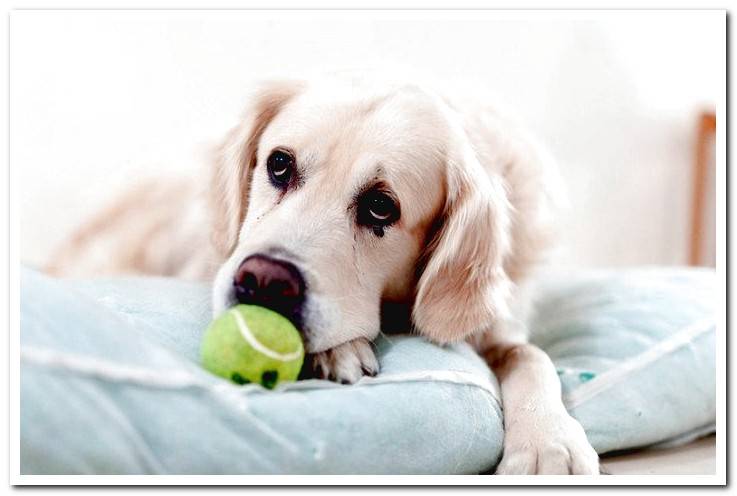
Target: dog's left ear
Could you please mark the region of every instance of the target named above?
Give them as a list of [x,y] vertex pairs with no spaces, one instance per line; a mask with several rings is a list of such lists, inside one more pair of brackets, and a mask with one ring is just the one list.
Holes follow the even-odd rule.
[[489,176],[484,170],[470,144],[464,138],[448,159],[446,182],[447,195],[444,210],[436,225],[436,231],[429,241],[421,261],[422,271],[418,281],[412,316],[415,328],[422,334],[435,342],[444,343],[460,340],[474,333],[491,327],[497,320],[507,317],[511,284],[503,266],[510,244],[510,207],[502,179]]
[[247,211],[251,172],[255,166],[259,141],[265,129],[286,103],[301,91],[304,86],[303,82],[287,80],[261,82],[255,87],[240,123],[229,132],[225,139],[214,152],[210,180],[210,209],[212,217],[212,224],[211,240],[218,253],[224,257],[228,257],[235,247],[239,230]]

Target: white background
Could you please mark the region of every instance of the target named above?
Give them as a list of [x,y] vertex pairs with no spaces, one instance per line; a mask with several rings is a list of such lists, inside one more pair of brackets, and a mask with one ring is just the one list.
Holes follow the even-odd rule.
[[11,14],[10,158],[20,183],[20,259],[36,265],[53,255],[54,245],[88,214],[113,197],[126,184],[143,176],[189,172],[199,166],[197,156],[203,145],[219,137],[241,111],[249,81],[280,75],[296,77],[322,72],[393,69],[430,78],[475,81],[516,110],[557,157],[570,193],[572,208],[565,221],[563,248],[557,256],[558,263],[585,266],[618,266],[638,264],[680,264],[686,262],[695,122],[699,110],[715,105],[723,80],[724,13],[660,12],[534,15],[529,13],[470,13],[188,12],[55,12],[24,11]]

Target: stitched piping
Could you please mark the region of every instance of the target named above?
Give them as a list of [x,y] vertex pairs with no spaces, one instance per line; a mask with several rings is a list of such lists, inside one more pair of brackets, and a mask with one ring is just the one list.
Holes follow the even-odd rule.
[[[143,386],[167,389],[183,389],[193,387],[203,388],[219,393],[225,391],[249,393],[267,391],[257,385],[238,386],[225,381],[217,385],[199,378],[193,374],[179,369],[162,369],[158,370],[144,367],[125,365],[82,355],[24,345],[20,350],[21,361],[39,366],[43,366],[94,377],[114,382],[125,382]],[[483,379],[470,372],[451,370],[431,370],[380,375],[376,377],[363,377],[353,386],[366,386],[397,383],[416,382],[442,382],[476,387],[487,392],[499,403],[499,390],[495,383]],[[320,380],[307,380],[279,384],[274,391],[306,390],[339,388],[348,386]]]
[[629,375],[651,364],[664,355],[687,345],[700,336],[710,331],[716,326],[713,318],[707,318],[683,328],[674,334],[658,343],[644,352],[624,362],[620,365],[603,373],[594,379],[580,386],[564,397],[564,402],[568,410],[575,408],[625,379]]

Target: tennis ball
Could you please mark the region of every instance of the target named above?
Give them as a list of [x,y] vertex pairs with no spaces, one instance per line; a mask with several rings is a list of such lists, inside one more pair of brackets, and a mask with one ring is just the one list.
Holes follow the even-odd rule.
[[304,360],[304,349],[300,334],[288,319],[273,311],[262,307],[251,305],[238,305],[231,308],[215,319],[208,328],[203,338],[201,349],[201,358],[203,367],[210,372],[239,384],[258,383],[270,389],[283,381],[293,381],[297,379]]

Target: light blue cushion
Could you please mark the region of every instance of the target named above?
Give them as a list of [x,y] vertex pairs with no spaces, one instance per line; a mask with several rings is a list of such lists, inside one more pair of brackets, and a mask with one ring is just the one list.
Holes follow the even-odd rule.
[[538,314],[532,323],[533,341],[546,351],[558,368],[568,409],[582,423],[593,446],[599,453],[657,444],[678,444],[715,430],[716,388],[715,336],[717,291],[714,270],[703,269],[663,268],[643,268],[623,271],[594,271],[585,273],[559,274],[541,281]]
[[325,381],[303,381],[285,390],[267,391],[257,385],[239,387],[203,371],[197,364],[200,336],[210,319],[208,287],[163,279],[72,282],[54,280],[25,269],[21,282],[21,473],[193,473],[197,474],[344,473],[475,473],[493,466],[501,455],[502,423],[495,381],[481,359],[465,344],[442,349],[417,337],[401,336],[380,339],[376,345],[383,372],[377,379],[365,378],[359,386],[344,386]]
[[[304,381],[269,392],[256,385],[236,386],[206,373],[197,364],[200,337],[210,318],[208,287],[166,279],[127,279],[82,281],[54,280],[25,268],[21,278],[21,473],[475,473],[493,469],[501,454],[503,431],[497,383],[482,360],[465,344],[442,348],[410,336],[381,337],[375,345],[383,372],[351,387],[321,381]],[[715,401],[714,330],[714,273],[686,270],[649,270],[582,274],[544,279],[533,339],[547,350],[557,365],[571,412],[581,421],[597,451],[603,452],[683,439],[713,429]]]

